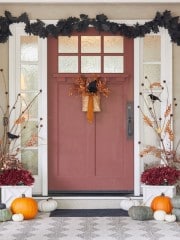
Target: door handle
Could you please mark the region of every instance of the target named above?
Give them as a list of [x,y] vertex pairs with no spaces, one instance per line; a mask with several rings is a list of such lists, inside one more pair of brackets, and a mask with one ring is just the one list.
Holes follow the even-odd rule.
[[127,121],[126,126],[126,132],[127,138],[133,138],[134,134],[134,111],[133,102],[127,102],[126,113],[126,120],[127,118],[126,123]]

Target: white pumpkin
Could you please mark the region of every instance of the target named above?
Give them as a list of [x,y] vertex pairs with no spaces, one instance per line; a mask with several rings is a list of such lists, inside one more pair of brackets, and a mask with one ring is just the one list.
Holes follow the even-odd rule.
[[57,210],[57,205],[58,205],[56,200],[55,200],[51,198],[47,198],[49,199],[39,201],[38,203],[38,207],[39,211],[46,212],[50,212],[55,210],[56,208]]
[[123,199],[125,200],[121,200],[120,204],[120,208],[124,210],[128,210],[127,211],[133,206],[140,206],[140,202],[138,200],[128,199]]
[[12,220],[16,222],[19,222],[24,220],[24,218],[23,214],[19,213],[17,214],[13,214],[12,216]]
[[173,214],[166,214],[165,217],[165,221],[170,222],[175,222],[176,220],[176,216]]
[[154,219],[160,221],[164,221],[165,219],[166,212],[163,210],[158,210],[154,212]]

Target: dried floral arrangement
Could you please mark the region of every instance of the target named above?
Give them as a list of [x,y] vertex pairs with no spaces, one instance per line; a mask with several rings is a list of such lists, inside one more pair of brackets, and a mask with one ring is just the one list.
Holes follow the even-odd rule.
[[94,76],[90,78],[88,78],[85,76],[82,75],[76,79],[75,80],[75,81],[72,88],[70,90],[69,94],[70,96],[75,95],[79,95],[82,97],[83,101],[84,104],[87,105],[87,118],[88,122],[92,123],[94,116],[94,112],[96,111],[100,111],[100,97],[101,95],[107,97],[109,96],[110,91],[106,84],[106,80],[104,80],[100,77],[98,76]]
[[[155,82],[151,83],[147,76],[145,78],[145,82],[141,84],[142,90],[140,94],[141,99],[144,104],[144,107],[138,106],[138,107],[143,118],[144,125],[152,129],[152,133],[156,136],[157,142],[155,140],[155,145],[143,145],[140,141],[141,148],[140,157],[142,158],[148,156],[155,157],[157,161],[155,166],[152,166],[151,163],[145,167],[145,171],[141,174],[141,183],[156,185],[161,184],[171,184],[177,182],[180,178],[180,170],[178,169],[178,165],[180,162],[180,157],[177,151],[180,144],[180,140],[178,141],[176,146],[174,146],[174,142],[175,138],[173,130],[173,125],[174,117],[173,113],[174,107],[177,107],[177,101],[174,97],[172,105],[170,102],[168,89],[166,81],[163,81],[163,83]],[[158,104],[160,110],[160,105],[162,101],[165,101],[165,108],[163,114],[158,108]],[[163,91],[166,91],[166,99],[161,101],[161,98]]]
[[87,95],[94,95],[101,94],[107,98],[110,92],[106,84],[106,80],[102,80],[102,78],[98,76],[95,76],[91,78],[88,78],[82,75],[75,79],[75,81],[72,88],[70,90],[70,96],[75,95],[82,95],[80,96]]
[[[1,128],[2,132],[0,136],[0,185],[8,184],[8,185],[20,183],[26,185],[31,185],[34,181],[34,179],[29,171],[25,170],[20,160],[19,159],[19,155],[23,149],[20,145],[20,138],[24,132],[22,131],[27,131],[28,125],[29,115],[29,111],[37,98],[42,91],[42,90],[38,91],[38,92],[28,104],[26,103],[21,94],[18,94],[14,103],[13,106],[9,106],[8,99],[8,93],[4,74],[3,69],[0,69],[0,77],[1,83],[4,87],[5,107],[0,105],[0,120],[2,124]],[[39,130],[32,133],[30,137],[26,142],[24,148],[29,146],[33,146],[37,145],[38,139],[38,133],[42,127],[42,117],[36,127]],[[18,117],[12,123],[12,117],[13,111],[17,110],[19,109]]]

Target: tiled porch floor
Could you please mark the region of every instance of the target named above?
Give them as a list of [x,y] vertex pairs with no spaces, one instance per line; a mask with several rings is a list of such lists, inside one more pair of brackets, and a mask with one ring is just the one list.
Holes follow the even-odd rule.
[[150,221],[135,221],[128,217],[113,217],[77,218],[71,218],[49,217],[49,214],[45,213],[39,213],[37,217],[33,220],[28,220],[21,222],[15,222],[11,221],[0,223],[0,240],[180,240],[180,222],[169,223],[152,220]]

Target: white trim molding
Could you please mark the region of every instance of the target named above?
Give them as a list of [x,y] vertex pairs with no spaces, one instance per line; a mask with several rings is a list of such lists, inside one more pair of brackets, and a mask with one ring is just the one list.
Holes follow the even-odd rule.
[[[38,64],[38,88],[42,90],[41,97],[38,98],[38,119],[42,118],[42,122],[43,126],[41,130],[39,139],[38,140],[38,174],[34,175],[35,181],[33,192],[35,194],[40,194],[47,195],[48,176],[47,171],[47,162],[48,164],[47,155],[47,71],[43,69],[47,69],[47,39],[38,38],[38,57],[39,55]],[[25,32],[23,23],[17,24],[12,24],[10,29],[13,35],[9,39],[9,86],[12,86],[9,89],[9,103],[12,107],[17,97],[17,94],[20,93],[20,72],[21,74],[20,63],[21,59],[20,54],[20,48],[21,50],[20,41],[20,36],[29,36]],[[16,119],[19,111],[13,111],[13,115],[12,115],[10,120],[14,122],[14,119]]]
[[134,40],[134,194],[135,196],[139,196],[140,194],[140,183],[141,165],[139,155],[140,150],[139,146],[140,132],[140,123],[139,125],[140,119],[140,115],[137,106],[139,106],[139,95],[140,89],[139,82],[140,81],[141,65],[140,48],[141,46],[139,37]]

